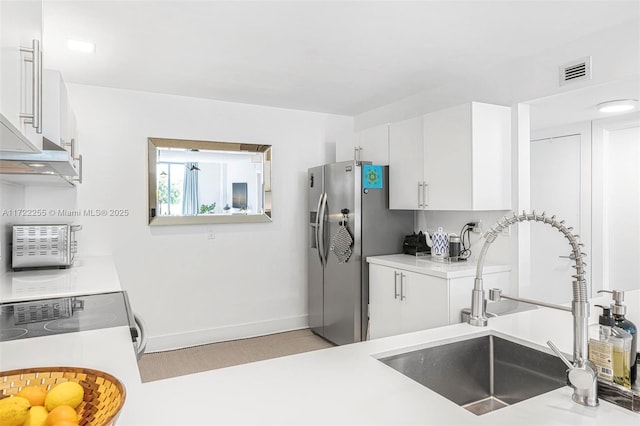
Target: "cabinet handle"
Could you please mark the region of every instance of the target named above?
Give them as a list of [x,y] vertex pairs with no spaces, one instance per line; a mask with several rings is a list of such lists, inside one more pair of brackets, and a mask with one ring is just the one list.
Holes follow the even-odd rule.
[[78,168],[79,176],[75,181],[79,183],[80,184],[82,184],[83,176],[83,158],[81,154],[77,155],[78,156],[75,155],[77,150],[75,138],[71,138],[70,148],[71,150],[71,155],[73,159],[74,160],[78,161]]
[[75,180],[77,183],[82,184],[83,178],[83,160],[82,155],[78,155],[78,157],[73,157],[73,159],[78,161],[78,168],[79,176]]
[[354,147],[354,161],[357,161],[355,162],[360,163],[361,161],[361,152],[363,149],[362,147],[358,146],[356,147]]
[[398,277],[399,275],[402,281],[402,277],[400,273],[396,271],[395,273],[394,271],[395,276],[394,277],[394,299],[396,299],[401,296],[400,295],[398,292]]
[[429,185],[425,182],[423,182],[423,188],[422,186],[423,194],[423,199],[422,197],[423,203],[423,207],[428,207],[429,204],[428,199],[429,199],[428,194],[428,189]]
[[423,195],[423,190],[422,188],[423,184],[422,182],[418,182],[418,207],[422,209],[423,205],[421,202]]
[[39,40],[35,39],[32,42],[32,48],[20,48],[20,51],[26,53],[31,53],[32,57],[30,58],[24,58],[24,62],[31,62],[32,66],[32,113],[20,113],[20,118],[25,119],[26,124],[31,124],[36,130],[38,134],[42,134],[42,54],[40,48],[40,44]]
[[401,287],[400,300],[404,300],[406,299],[405,290],[405,285],[404,281],[406,277],[406,275],[404,274],[399,274],[401,275],[401,279],[400,281]]

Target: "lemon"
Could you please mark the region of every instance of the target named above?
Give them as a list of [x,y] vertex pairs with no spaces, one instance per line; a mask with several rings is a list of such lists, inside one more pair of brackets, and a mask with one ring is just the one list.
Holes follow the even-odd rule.
[[50,411],[59,406],[64,405],[75,408],[82,402],[84,395],[84,390],[81,385],[75,382],[69,381],[67,382],[59,383],[48,392],[45,399],[45,408]]
[[33,406],[29,411],[26,419],[23,426],[44,426],[47,418],[48,414],[47,410],[42,406]]
[[16,396],[11,397],[0,400],[0,425],[5,426],[18,426],[23,424],[27,418],[30,405],[29,401],[25,398]]
[[47,392],[45,388],[36,386],[26,386],[19,391],[16,395],[17,396],[23,397],[29,400],[31,406],[43,406],[45,398]]

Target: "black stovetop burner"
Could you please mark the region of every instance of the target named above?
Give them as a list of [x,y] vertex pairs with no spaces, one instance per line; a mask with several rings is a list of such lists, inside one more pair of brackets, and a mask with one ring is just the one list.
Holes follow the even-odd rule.
[[126,293],[122,292],[116,292],[44,299],[0,304],[0,342],[35,337],[121,326],[129,326],[134,340],[137,336],[137,331]]

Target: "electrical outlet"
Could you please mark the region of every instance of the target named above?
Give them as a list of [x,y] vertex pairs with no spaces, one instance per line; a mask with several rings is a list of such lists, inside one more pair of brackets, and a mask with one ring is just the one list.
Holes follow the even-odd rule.
[[478,221],[471,221],[468,223],[472,223],[471,231],[475,233],[481,234],[482,232],[482,221],[480,220],[476,220]]
[[208,239],[215,239],[215,235],[214,228],[212,227],[208,227],[206,230],[206,234]]

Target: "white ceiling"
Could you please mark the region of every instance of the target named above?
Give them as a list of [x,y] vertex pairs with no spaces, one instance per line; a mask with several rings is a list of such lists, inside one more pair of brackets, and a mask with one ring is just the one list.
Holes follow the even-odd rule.
[[[504,64],[523,56],[529,56],[640,16],[640,1],[630,1],[451,1],[238,1],[67,1],[45,0],[44,33],[45,67],[61,70],[67,82],[138,90],[347,115],[356,115],[428,89],[462,79],[477,70]],[[96,52],[90,55],[67,51],[66,44],[68,38],[96,42]]]
[[615,100],[628,99],[640,100],[640,81],[636,78],[628,78],[604,84],[592,86],[539,99],[530,102],[530,124],[532,130],[548,129],[568,124],[608,118],[627,114],[630,112],[612,113],[606,113],[597,111],[597,105],[603,102]]

